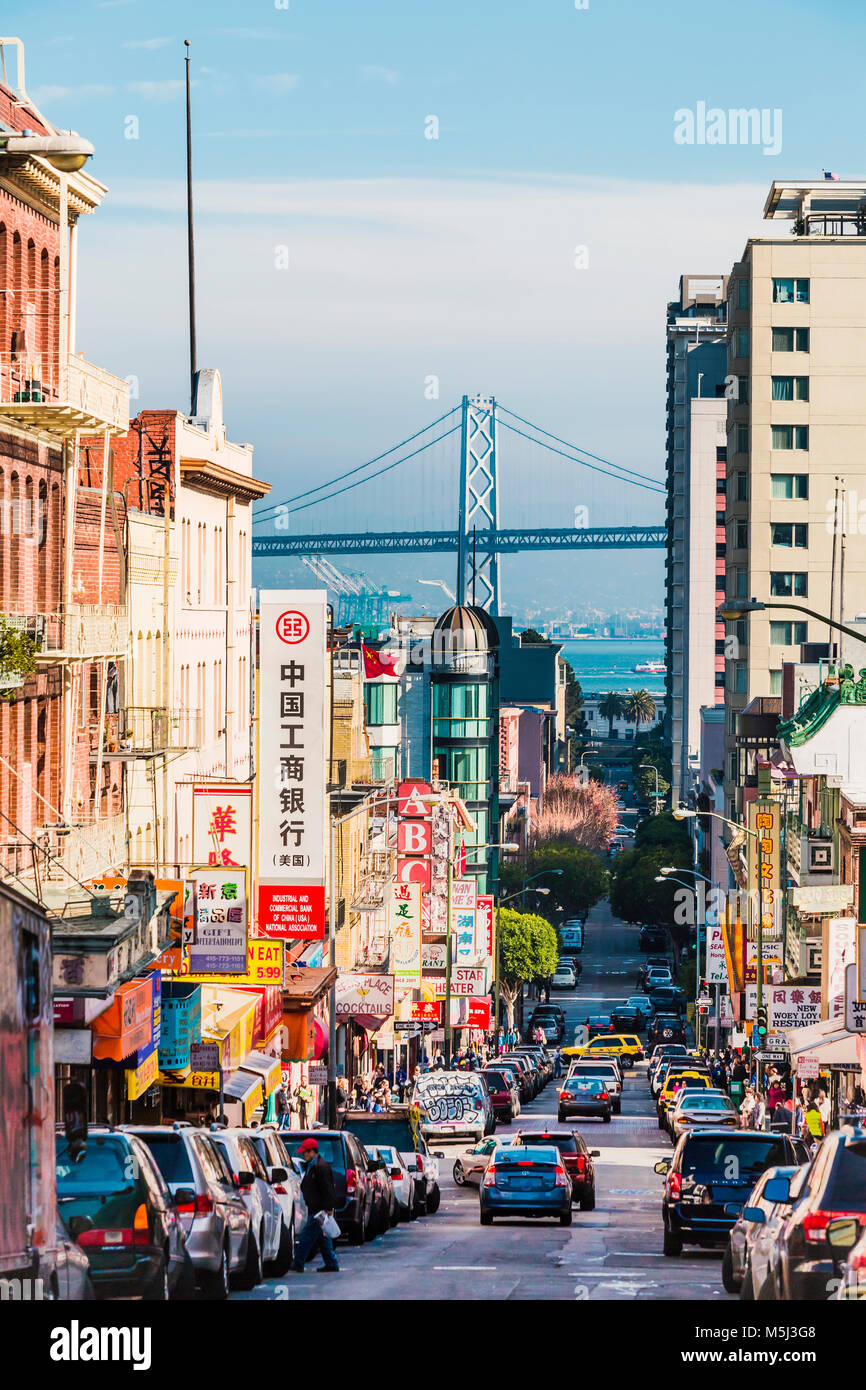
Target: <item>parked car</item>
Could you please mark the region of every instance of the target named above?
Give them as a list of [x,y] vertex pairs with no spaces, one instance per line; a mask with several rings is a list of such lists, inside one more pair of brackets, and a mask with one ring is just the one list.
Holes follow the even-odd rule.
[[212,1126],[210,1132],[213,1143],[219,1148],[232,1174],[242,1200],[249,1214],[251,1225],[244,1282],[248,1287],[260,1282],[267,1268],[279,1266],[284,1270],[288,1268],[287,1252],[290,1241],[284,1231],[282,1210],[265,1167],[253,1142],[254,1130]]
[[545,1044],[527,1042],[519,1044],[513,1049],[517,1054],[527,1056],[532,1063],[536,1066],[540,1083],[542,1088],[552,1079],[554,1070],[554,1054]]
[[533,1091],[527,1067],[524,1066],[518,1058],[504,1054],[496,1058],[495,1067],[505,1075],[509,1074],[513,1077],[521,1105],[532,1099]]
[[479,1143],[461,1150],[455,1158],[452,1170],[453,1180],[457,1186],[471,1185],[480,1186],[488,1167],[494,1156],[510,1140],[490,1135]]
[[580,1209],[586,1211],[595,1209],[595,1176],[593,1160],[601,1155],[599,1149],[589,1149],[584,1139],[576,1130],[566,1129],[553,1131],[518,1133],[512,1140],[513,1146],[521,1146],[552,1143],[558,1150],[572,1183],[572,1203],[579,1203]]
[[560,947],[563,954],[570,953],[579,953],[583,951],[584,937],[584,921],[580,918],[568,918],[559,931]]
[[606,1123],[610,1123],[612,1111],[612,1098],[606,1082],[598,1077],[576,1073],[569,1076],[562,1084],[558,1099],[558,1119],[560,1123],[572,1116],[594,1116],[600,1118]]
[[147,1146],[131,1134],[104,1126],[89,1126],[84,1152],[71,1152],[64,1132],[56,1134],[57,1201],[59,1214],[71,1236],[88,1257],[92,1286],[98,1298],[137,1297],[158,1301],[195,1295],[195,1272],[187,1250],[184,1232],[173,1198]]
[[551,1145],[501,1147],[496,1153],[494,1161],[489,1164],[480,1187],[480,1225],[492,1225],[495,1216],[523,1215],[533,1217],[550,1216],[557,1217],[561,1226],[570,1226],[572,1222],[572,1185],[558,1149]]
[[731,1229],[723,1257],[721,1272],[723,1286],[728,1293],[739,1293],[743,1300],[755,1299],[755,1289],[760,1290],[766,1277],[767,1261],[767,1236],[775,1233],[779,1220],[790,1211],[790,1205],[771,1202],[765,1197],[765,1189],[769,1180],[779,1177],[792,1178],[799,1170],[793,1166],[767,1168],[761,1175],[740,1214]]
[[[839,1239],[842,1222],[856,1222],[859,1234],[866,1226],[866,1128],[846,1126],[825,1136],[798,1188],[789,1216],[780,1225],[770,1250],[767,1277],[760,1293],[760,1299],[811,1300],[821,1301],[828,1299],[841,1279],[850,1246]],[[765,1194],[769,1200],[781,1202],[791,1201],[792,1180],[780,1178],[766,1185]],[[844,1228],[845,1238],[852,1233],[850,1225]]]
[[58,1301],[91,1301],[96,1298],[90,1275],[90,1264],[86,1254],[73,1239],[59,1215],[56,1224],[54,1283],[53,1293]]
[[[846,1222],[843,1218],[834,1223],[833,1230],[828,1232],[828,1237],[835,1248],[843,1255],[848,1251],[838,1288],[834,1296],[837,1301],[844,1301],[866,1299],[866,1230],[853,1221]],[[862,1231],[858,1239],[855,1230],[855,1226]]]
[[397,1225],[399,1220],[399,1208],[387,1163],[374,1151],[364,1145],[364,1157],[374,1189],[373,1230],[374,1235],[383,1235],[391,1228]]
[[498,1065],[504,1062],[515,1062],[520,1068],[525,1081],[526,1095],[521,1092],[521,1100],[525,1102],[532,1100],[538,1095],[541,1089],[541,1078],[538,1068],[528,1056],[519,1053],[515,1050],[504,1054],[496,1060]]
[[478,1072],[452,1070],[434,1070],[420,1075],[415,1082],[411,1102],[418,1107],[421,1133],[428,1140],[469,1136],[479,1142],[486,1135],[494,1131],[496,1122],[486,1085]]
[[[363,1143],[378,1143],[378,1137],[372,1134],[362,1142],[348,1128],[342,1131],[326,1130],[281,1130],[282,1141],[290,1155],[295,1158],[305,1138],[316,1139],[320,1155],[332,1166],[337,1205],[334,1214],[342,1232],[351,1245],[360,1245],[376,1236],[376,1188],[369,1170]],[[361,1113],[349,1112],[345,1121],[354,1123]],[[370,1119],[380,1119],[384,1117],[371,1115]]]
[[686,1131],[703,1125],[740,1127],[740,1117],[737,1108],[727,1095],[718,1090],[686,1086],[679,1091],[667,1117],[667,1128],[674,1142]]
[[[299,1236],[307,1218],[307,1207],[301,1191],[301,1179],[294,1166],[292,1156],[284,1145],[281,1133],[269,1125],[265,1125],[248,1132],[265,1168],[282,1211],[284,1230],[287,1245],[291,1243],[292,1253],[290,1261],[294,1258],[294,1243]],[[279,1274],[285,1271],[272,1268],[269,1273]]]
[[413,1221],[418,1214],[416,1206],[416,1167],[414,1161],[411,1167],[401,1152],[393,1145],[380,1144],[366,1149],[370,1157],[378,1157],[387,1165],[397,1204],[399,1221]]
[[[232,1278],[242,1280],[247,1263],[251,1219],[234,1181],[232,1171],[208,1132],[183,1123],[170,1126],[124,1126],[125,1131],[133,1134],[147,1146],[174,1198],[199,1286],[207,1297],[220,1300],[227,1299]],[[254,1260],[250,1272],[256,1272]]]
[[653,1170],[665,1178],[662,1206],[663,1226],[663,1254],[677,1257],[686,1243],[709,1247],[726,1244],[729,1233],[760,1175],[769,1167],[795,1163],[795,1151],[789,1137],[754,1131],[708,1128],[684,1134],[677,1143],[672,1156],[657,1162]]
[[574,989],[577,985],[577,977],[572,967],[563,963],[558,963],[551,980],[551,986],[555,989]]
[[382,1113],[348,1111],[344,1121],[344,1131],[356,1136],[364,1146],[392,1145],[400,1152],[409,1170],[415,1172],[415,1209],[417,1215],[432,1215],[438,1210],[441,1199],[438,1162],[445,1153],[432,1151],[417,1126],[410,1118],[409,1104],[397,1104]]
[[506,1069],[499,1069],[493,1065],[483,1067],[481,1072],[486,1082],[497,1122],[508,1124],[520,1113],[520,1101],[514,1073]]

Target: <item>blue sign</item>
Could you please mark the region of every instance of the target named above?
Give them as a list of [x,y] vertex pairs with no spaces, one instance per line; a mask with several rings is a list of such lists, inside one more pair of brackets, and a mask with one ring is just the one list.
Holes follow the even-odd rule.
[[159,1065],[161,1070],[168,1071],[184,1070],[190,1066],[190,1047],[199,1042],[201,1037],[201,987],[196,985],[173,982],[166,987],[162,1002],[162,1035],[159,1047]]

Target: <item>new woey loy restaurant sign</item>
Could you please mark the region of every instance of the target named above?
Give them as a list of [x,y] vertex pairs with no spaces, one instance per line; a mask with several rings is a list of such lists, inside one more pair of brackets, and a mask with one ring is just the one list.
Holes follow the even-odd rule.
[[261,591],[260,614],[259,801],[257,934],[261,937],[297,939],[324,939],[325,931],[326,722],[326,594],[325,590]]

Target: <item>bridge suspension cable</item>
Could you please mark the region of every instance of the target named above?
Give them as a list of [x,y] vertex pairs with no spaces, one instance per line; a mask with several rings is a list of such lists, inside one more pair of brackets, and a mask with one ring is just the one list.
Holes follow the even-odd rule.
[[[254,525],[271,518],[270,514],[275,513],[318,492],[321,492],[379,462],[430,431],[459,411],[460,407],[456,406],[421,429],[377,456],[333,478],[322,484],[298,494],[278,504],[271,504],[257,513],[252,521]],[[333,497],[360,485],[405,462],[460,428],[459,424],[447,431],[437,438],[429,441],[405,457],[347,487],[329,495]],[[305,505],[309,507],[330,499],[326,497],[320,497]],[[303,507],[292,507],[293,511],[307,509]]]
[[[506,408],[500,406],[499,411],[520,420],[531,428],[563,444],[573,453],[569,454],[526,433],[500,418],[499,422],[502,427],[553,453],[555,453],[592,471],[663,495],[665,490],[661,482],[617,464],[611,463],[575,446],[524,420]],[[585,453],[589,458],[598,459],[599,463],[609,464],[604,468],[588,463],[585,459],[573,456],[575,452]],[[622,477],[617,473],[610,472],[608,468],[617,468],[630,477]]]

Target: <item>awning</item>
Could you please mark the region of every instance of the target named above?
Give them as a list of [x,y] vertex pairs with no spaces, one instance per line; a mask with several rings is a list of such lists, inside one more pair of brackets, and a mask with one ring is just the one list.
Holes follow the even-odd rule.
[[248,1055],[235,1075],[243,1072],[252,1074],[263,1085],[266,1100],[280,1084],[282,1076],[282,1068],[281,1059],[272,1057],[257,1051],[253,1051]]
[[793,1059],[802,1055],[816,1056],[823,1065],[834,1065],[859,1070],[860,1066],[857,1045],[857,1036],[844,1029],[838,1019],[831,1019],[808,1027],[785,1030]]
[[119,986],[110,1005],[91,1024],[94,1058],[119,1062],[135,1053],[147,1049],[153,1041],[153,984],[149,978],[133,980]]
[[247,1122],[257,1107],[263,1100],[263,1084],[262,1077],[239,1068],[226,1082],[224,1086],[224,1097],[225,1101],[235,1100],[241,1103],[243,1114],[244,1123]]
[[311,1008],[320,1000],[337,978],[337,969],[329,966],[317,967],[291,968],[287,965],[283,988],[283,1011],[305,1011]]
[[202,989],[201,1026],[202,1041],[217,1041],[221,1047],[222,1064],[225,1069],[236,1068],[252,1049],[256,1006],[256,998],[252,995],[222,987],[203,985]]

